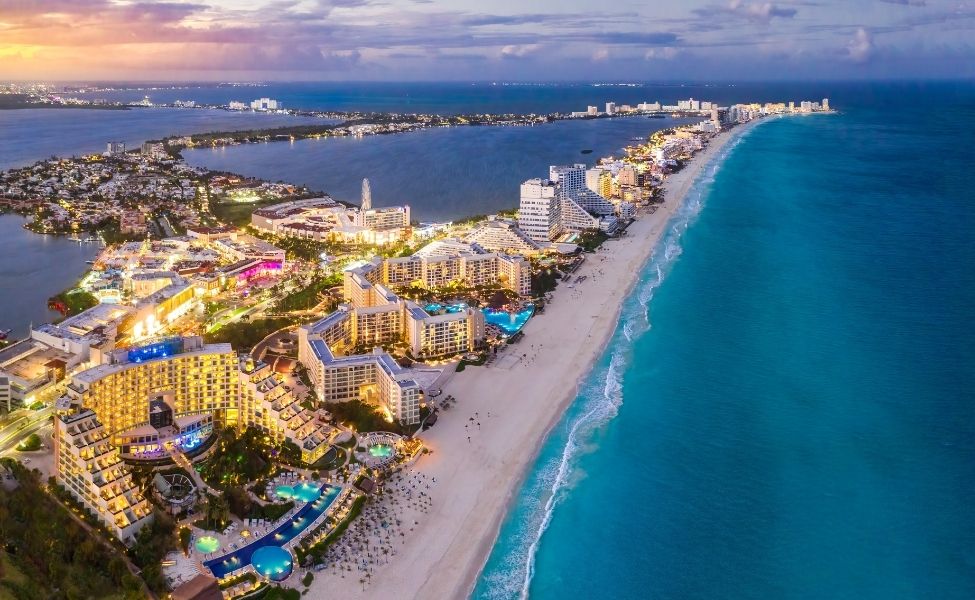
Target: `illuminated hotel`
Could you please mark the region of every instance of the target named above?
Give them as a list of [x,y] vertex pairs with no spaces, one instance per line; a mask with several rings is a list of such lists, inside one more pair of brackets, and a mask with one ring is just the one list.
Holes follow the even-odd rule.
[[412,234],[410,206],[379,207],[374,209],[370,202],[359,208],[352,208],[342,205],[327,197],[287,202],[255,210],[251,218],[251,225],[261,231],[281,236],[344,243],[361,243],[379,245],[386,245],[410,238]]
[[345,273],[344,292],[347,299],[351,299],[354,292],[349,285],[355,274],[372,284],[399,286],[417,285],[429,289],[434,289],[460,283],[474,287],[498,284],[523,296],[531,295],[531,268],[527,260],[521,256],[487,252],[477,244],[449,238],[432,242],[411,256],[385,259],[374,258],[371,262]]
[[127,467],[120,458],[118,449],[110,443],[109,434],[92,410],[85,409],[71,414],[60,415],[55,422],[54,449],[56,464],[57,481],[88,509],[92,511],[103,524],[121,540],[132,541],[140,528],[151,520],[152,507],[138,489]]
[[200,448],[212,435],[216,427],[257,427],[279,442],[290,441],[301,449],[302,459],[310,464],[324,455],[338,431],[327,423],[323,412],[305,410],[266,364],[248,361],[241,365],[230,344],[203,344],[201,337],[172,337],[134,348],[115,350],[98,356],[103,363],[74,375],[65,394],[56,404],[55,441],[57,458],[56,480],[108,525],[123,540],[131,539],[150,511],[141,493],[131,485],[129,470],[123,461],[154,460]]

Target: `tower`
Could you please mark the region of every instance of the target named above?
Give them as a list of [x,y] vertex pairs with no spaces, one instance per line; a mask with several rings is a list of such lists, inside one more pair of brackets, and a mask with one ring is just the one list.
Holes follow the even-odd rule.
[[362,182],[361,197],[361,209],[364,211],[372,209],[371,196],[371,191],[370,184],[368,178],[364,178]]

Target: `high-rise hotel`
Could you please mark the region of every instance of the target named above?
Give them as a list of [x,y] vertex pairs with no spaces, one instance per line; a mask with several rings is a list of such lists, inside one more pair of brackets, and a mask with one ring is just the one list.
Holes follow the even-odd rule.
[[65,396],[58,400],[55,426],[56,480],[122,540],[130,540],[151,515],[151,508],[140,491],[133,486],[126,462],[162,459],[172,454],[195,451],[211,437],[216,426],[237,427],[257,426],[278,442],[290,441],[300,448],[302,460],[310,464],[322,456],[339,431],[327,423],[323,412],[305,409],[266,364],[247,361],[241,363],[229,344],[204,344],[200,337],[172,337],[134,348],[115,350],[100,356],[101,363],[72,377]]

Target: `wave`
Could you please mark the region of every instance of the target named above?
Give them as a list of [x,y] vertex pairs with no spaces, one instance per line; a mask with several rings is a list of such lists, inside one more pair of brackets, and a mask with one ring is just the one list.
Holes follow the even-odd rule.
[[722,162],[740,141],[740,137],[731,143],[706,166],[667,225],[667,229],[643,269],[635,291],[624,303],[617,330],[608,346],[609,364],[595,370],[587,379],[576,401],[548,440],[536,467],[520,493],[518,503],[509,517],[513,530],[503,531],[504,549],[490,559],[482,575],[474,596],[489,599],[527,598],[535,572],[538,548],[558,505],[584,475],[577,467],[580,457],[596,449],[587,442],[596,430],[608,424],[617,414],[624,401],[623,376],[628,365],[633,343],[651,329],[649,309],[655,293],[682,254],[681,238],[699,215]]

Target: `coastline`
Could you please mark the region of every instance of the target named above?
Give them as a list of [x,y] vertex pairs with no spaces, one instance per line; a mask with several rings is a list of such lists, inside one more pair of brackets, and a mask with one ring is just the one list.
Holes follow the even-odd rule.
[[689,190],[722,148],[768,119],[758,119],[717,136],[683,168],[665,181],[665,202],[652,214],[644,214],[628,228],[626,236],[608,242],[573,274],[573,280],[585,276],[583,283],[562,284],[544,312],[527,322],[524,340],[507,348],[491,366],[469,369],[451,379],[443,389],[459,401],[440,417],[447,422],[421,435],[432,453],[420,459],[416,469],[435,483],[429,493],[434,503],[431,512],[417,517],[414,530],[368,588],[360,589],[355,581],[325,571],[316,577],[311,589],[362,597],[468,598],[496,541],[501,526],[545,440],[577,396],[580,384],[588,377],[616,330],[623,304]]

